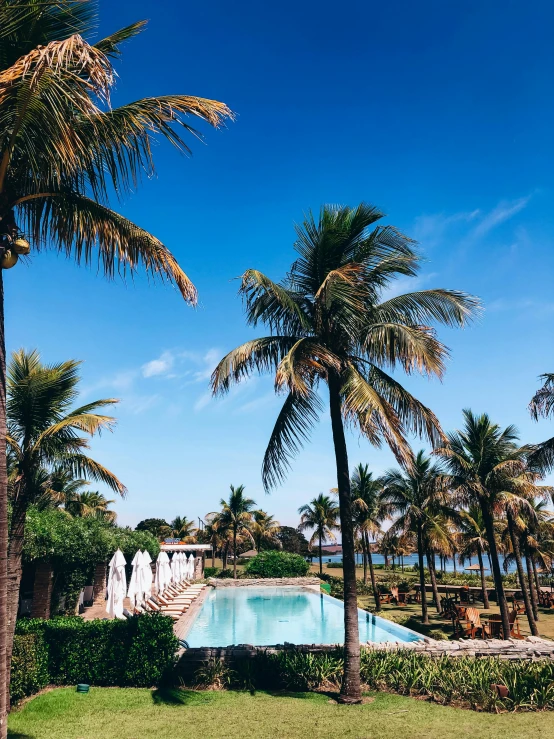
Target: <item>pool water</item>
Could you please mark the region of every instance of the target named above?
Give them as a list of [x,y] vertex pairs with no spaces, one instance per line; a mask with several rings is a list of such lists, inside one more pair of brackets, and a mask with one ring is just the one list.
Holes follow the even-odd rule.
[[[185,638],[190,647],[219,647],[237,644],[249,644],[258,646],[280,644],[287,642],[295,644],[342,644],[344,640],[344,611],[342,602],[324,594],[293,586],[289,587],[229,587],[215,588],[207,596],[197,617]],[[389,621],[359,610],[359,632],[361,642],[410,642],[420,640],[421,636]]]

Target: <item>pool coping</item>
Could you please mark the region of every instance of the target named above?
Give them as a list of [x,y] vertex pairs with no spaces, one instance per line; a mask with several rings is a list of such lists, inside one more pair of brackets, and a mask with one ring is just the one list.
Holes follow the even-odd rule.
[[[179,639],[185,641],[210,591],[210,587],[217,591],[217,587],[210,582],[187,611],[174,625],[174,632]],[[360,642],[361,647],[378,643],[389,644],[412,644],[416,643],[435,644],[435,640],[431,638],[418,633],[413,630],[365,610],[358,608],[358,612],[368,617],[375,617],[387,624],[415,635],[418,638],[408,642],[400,642],[396,641],[386,642]],[[292,643],[287,642],[283,644],[269,645],[247,645],[259,649],[284,648],[285,646],[289,648],[297,646],[302,647],[307,645],[296,645]],[[277,587],[293,587],[314,593],[313,587],[297,584],[282,584]],[[243,646],[238,644],[214,647],[207,646],[193,647],[188,649],[220,649],[238,647]],[[318,594],[322,597],[343,605],[343,601],[328,594],[320,591]],[[268,583],[264,585],[258,584],[252,587],[275,587],[277,585]],[[310,646],[330,647],[334,645],[314,644]],[[188,648],[180,647],[179,656]],[[335,644],[334,647],[339,648],[345,644]],[[395,636],[391,631],[391,636]]]

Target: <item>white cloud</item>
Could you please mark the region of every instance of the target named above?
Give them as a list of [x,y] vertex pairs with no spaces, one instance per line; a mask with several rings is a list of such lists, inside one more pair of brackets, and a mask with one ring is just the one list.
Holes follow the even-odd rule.
[[444,240],[448,232],[460,226],[471,222],[478,218],[480,211],[478,209],[468,212],[460,212],[449,215],[443,213],[435,214],[424,214],[416,218],[413,230],[413,237],[426,248],[431,248],[441,244]]
[[481,237],[485,235],[495,227],[508,220],[526,207],[531,197],[531,195],[511,201],[502,201],[480,221],[473,231],[473,235],[477,237]]
[[161,397],[157,395],[135,395],[131,394],[126,396],[122,401],[122,409],[135,415],[142,413],[150,409],[158,403]]
[[197,399],[193,407],[194,411],[198,412],[205,408],[210,402],[212,398],[211,392],[205,392]]
[[155,376],[164,375],[168,374],[173,367],[174,363],[174,356],[170,351],[166,351],[161,354],[159,358],[146,363],[141,367],[143,377],[147,378]]

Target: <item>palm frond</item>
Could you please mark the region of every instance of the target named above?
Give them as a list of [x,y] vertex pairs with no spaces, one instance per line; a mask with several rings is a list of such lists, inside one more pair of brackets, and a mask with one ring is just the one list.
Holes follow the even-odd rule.
[[302,335],[310,329],[311,322],[303,304],[303,295],[272,281],[259,271],[250,269],[242,275],[240,293],[245,298],[247,318],[248,323],[254,326],[260,321],[268,325],[272,331],[276,331],[280,333]]
[[321,400],[315,392],[311,391],[305,396],[301,396],[291,392],[287,397],[278,416],[265,453],[262,468],[262,481],[265,489],[269,490],[285,478],[287,470],[290,469],[290,459],[295,456],[309,437],[310,432],[318,418],[318,414],[322,408]]
[[476,297],[459,291],[440,289],[434,289],[409,293],[396,296],[376,306],[375,310],[377,319],[387,323],[401,319],[412,324],[425,324],[431,321],[435,321],[450,326],[464,326],[478,315],[481,309],[481,303]]
[[149,276],[168,280],[176,285],[184,299],[195,305],[197,298],[196,289],[168,249],[158,239],[114,211],[89,198],[73,192],[38,195],[18,201],[27,230],[38,244],[50,242],[60,251],[74,258],[77,263],[91,263],[94,248],[98,249],[98,260],[105,275],[112,278],[116,271],[124,276],[127,271],[133,273],[142,266]]
[[398,323],[371,323],[367,328],[362,339],[362,348],[372,363],[388,366],[394,368],[399,364],[408,375],[415,371],[428,375],[443,376],[445,369],[445,360],[449,357],[448,349],[436,337],[436,333],[432,328],[424,326],[411,326]]
[[296,337],[282,336],[272,336],[250,341],[245,343],[228,353],[219,363],[213,372],[211,378],[211,385],[213,394],[222,394],[228,391],[231,385],[239,382],[249,376],[254,370],[263,373],[277,369],[282,359],[296,342]]

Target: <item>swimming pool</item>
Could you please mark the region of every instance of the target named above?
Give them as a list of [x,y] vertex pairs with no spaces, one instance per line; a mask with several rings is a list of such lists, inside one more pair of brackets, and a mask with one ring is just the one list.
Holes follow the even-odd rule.
[[[215,588],[207,595],[197,616],[185,638],[190,647],[221,647],[236,644],[249,644],[258,646],[282,644],[286,641],[293,644],[342,644],[344,640],[344,614],[343,603],[335,598],[299,587],[248,587]],[[410,642],[423,639],[418,634],[386,620],[359,610],[359,622],[360,638],[361,642]]]

